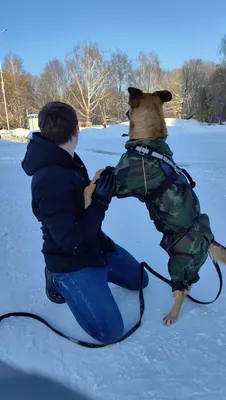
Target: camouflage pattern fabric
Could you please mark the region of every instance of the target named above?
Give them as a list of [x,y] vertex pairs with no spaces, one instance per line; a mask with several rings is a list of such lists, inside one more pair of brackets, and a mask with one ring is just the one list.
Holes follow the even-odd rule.
[[154,201],[149,200],[149,196],[153,190],[160,186],[166,178],[165,174],[160,165],[160,160],[152,159],[128,151],[138,146],[148,146],[159,153],[164,154],[173,162],[173,154],[164,139],[144,139],[142,140],[129,140],[125,146],[127,152],[123,154],[116,167],[114,173],[116,177],[116,192],[115,194],[117,198],[136,197],[141,201],[145,203],[151,218],[155,225],[157,230],[163,233],[163,239],[160,245],[167,251],[171,247],[169,263],[168,266],[173,286],[173,291],[179,288],[187,289],[189,284],[193,283],[199,279],[198,272],[205,261],[207,257],[209,245],[214,238],[210,226],[209,220],[207,215],[201,214],[199,201],[195,193],[187,182],[181,185],[172,184],[170,188],[159,198]]
[[214,238],[210,228],[210,224],[208,216],[205,214],[200,214],[198,219],[194,223],[190,229],[184,234],[178,234],[164,235],[160,244],[163,249],[166,250],[169,255],[168,270],[171,277],[173,291],[178,290],[188,290],[188,287],[199,280],[199,270],[206,261],[208,254],[208,249],[210,244]]

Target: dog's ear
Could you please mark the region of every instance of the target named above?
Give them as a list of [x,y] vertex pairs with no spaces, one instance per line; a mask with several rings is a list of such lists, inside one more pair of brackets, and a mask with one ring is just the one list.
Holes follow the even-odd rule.
[[143,95],[143,94],[142,90],[132,87],[129,87],[128,90],[130,97],[131,100],[136,99],[138,97]]
[[161,90],[163,91],[157,91],[153,93],[157,95],[158,95],[162,102],[162,103],[171,101],[172,99],[172,94],[171,92],[166,90]]

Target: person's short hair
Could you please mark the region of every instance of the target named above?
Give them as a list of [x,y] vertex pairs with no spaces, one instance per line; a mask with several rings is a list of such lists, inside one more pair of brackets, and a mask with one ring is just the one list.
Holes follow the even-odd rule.
[[56,101],[52,101],[47,103],[40,111],[38,115],[38,123],[42,136],[47,139],[53,142],[57,145],[61,145],[71,140],[74,135],[76,127],[78,124],[78,120],[76,112],[73,107],[68,104]]

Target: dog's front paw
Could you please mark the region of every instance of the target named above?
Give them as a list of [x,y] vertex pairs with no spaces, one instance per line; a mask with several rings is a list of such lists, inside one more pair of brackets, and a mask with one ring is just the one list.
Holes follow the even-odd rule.
[[107,168],[101,168],[103,169],[99,169],[98,172],[97,170],[91,182],[91,184],[95,184],[97,180],[101,177],[101,175],[105,170]]
[[90,185],[86,187],[85,186],[84,193],[84,208],[87,209],[91,203],[92,201],[92,195],[96,187],[96,185],[94,184]]
[[177,319],[177,316],[174,315],[170,313],[168,314],[163,318],[163,322],[165,326],[169,326],[175,323]]

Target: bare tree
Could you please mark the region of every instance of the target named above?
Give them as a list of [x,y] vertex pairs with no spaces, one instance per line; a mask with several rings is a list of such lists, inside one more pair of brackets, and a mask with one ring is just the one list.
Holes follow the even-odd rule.
[[161,88],[171,91],[172,95],[172,101],[168,103],[165,104],[165,115],[168,117],[181,118],[182,116],[183,98],[183,88],[182,69],[175,69],[171,71],[170,70],[162,72],[162,77]]
[[14,128],[24,126],[27,124],[27,114],[29,110],[30,101],[31,97],[31,76],[24,71],[23,66],[23,62],[21,58],[17,56],[10,52],[5,58],[3,65],[4,81],[6,99],[9,117],[10,127]]
[[190,118],[195,115],[198,111],[200,106],[200,98],[199,93],[202,88],[206,88],[208,87],[212,69],[212,64],[204,61],[200,59],[193,59],[195,60],[190,60],[183,65],[182,70],[183,89],[182,94],[182,108],[181,113],[183,118]]
[[[106,98],[100,101],[98,111],[101,118],[101,123],[107,124],[110,123],[116,123],[120,121],[122,120],[120,119],[119,118],[119,112],[117,107],[119,98],[118,97],[118,93],[116,89],[114,88],[110,88]],[[128,108],[128,105],[125,107]]]
[[[165,115],[169,117],[184,118],[196,118],[202,121],[226,121],[226,36],[221,40],[220,51],[222,62],[218,65],[198,59],[186,61],[181,68],[170,70],[162,70],[157,54],[140,52],[138,56],[138,61],[134,69],[132,61],[126,53],[118,49],[107,59],[97,44],[90,42],[76,46],[63,63],[57,59],[53,59],[48,62],[40,75],[32,76],[24,71],[22,59],[9,52],[3,64],[4,85],[9,117],[10,127],[26,126],[27,122],[27,113],[38,112],[45,103],[52,100],[57,100],[67,102],[76,108],[80,122],[86,125],[92,123],[111,123],[120,122],[126,119],[125,114],[128,108],[128,98],[127,87],[133,85],[139,87],[145,92],[151,92],[161,89],[171,90],[173,97],[172,101],[165,105]],[[0,90],[0,126],[6,126],[6,120],[3,97]]]
[[222,65],[217,66],[211,78],[210,84],[211,102],[211,121],[214,122],[221,122],[226,120],[226,68],[223,63]]
[[63,64],[57,59],[53,59],[47,63],[41,75],[37,77],[33,77],[32,81],[33,95],[33,105],[34,111],[38,111],[43,105],[49,101],[67,101],[67,94],[68,84],[66,78],[65,70]]
[[198,96],[198,102],[199,106],[197,111],[196,113],[196,117],[199,121],[206,122],[210,122],[211,120],[211,111],[213,98],[212,95],[209,84],[207,87],[202,87],[199,89]]
[[157,54],[153,52],[147,54],[143,52],[140,52],[138,58],[138,67],[135,73],[135,79],[137,87],[138,87],[145,92],[149,93],[153,92],[159,88],[161,77],[161,72],[160,63]]
[[219,51],[220,55],[222,56],[222,62],[225,63],[226,63],[226,34],[221,40]]
[[127,110],[128,106],[127,89],[133,79],[133,73],[132,62],[129,58],[127,54],[119,49],[114,53],[112,53],[108,66],[110,73],[110,77],[111,89],[112,93],[111,100],[115,102],[114,106],[117,110],[117,118],[118,122],[124,121],[125,117],[125,113]]
[[195,60],[190,60],[184,64],[182,68],[164,72],[162,84],[164,88],[170,90],[173,95],[172,101],[165,106],[166,108],[167,115],[172,117],[189,119],[199,114],[199,110],[203,115],[203,104],[200,103],[203,96],[207,99],[209,98],[208,89],[211,75],[214,69],[214,64],[205,62],[200,59]]
[[66,64],[69,84],[68,89],[71,95],[71,100],[78,111],[80,119],[84,121],[87,126],[89,126],[92,118],[95,114],[95,112],[100,103],[107,95],[106,87],[108,84],[109,71],[106,67],[102,53],[97,44],[89,42],[75,47],[71,55],[66,60]]

